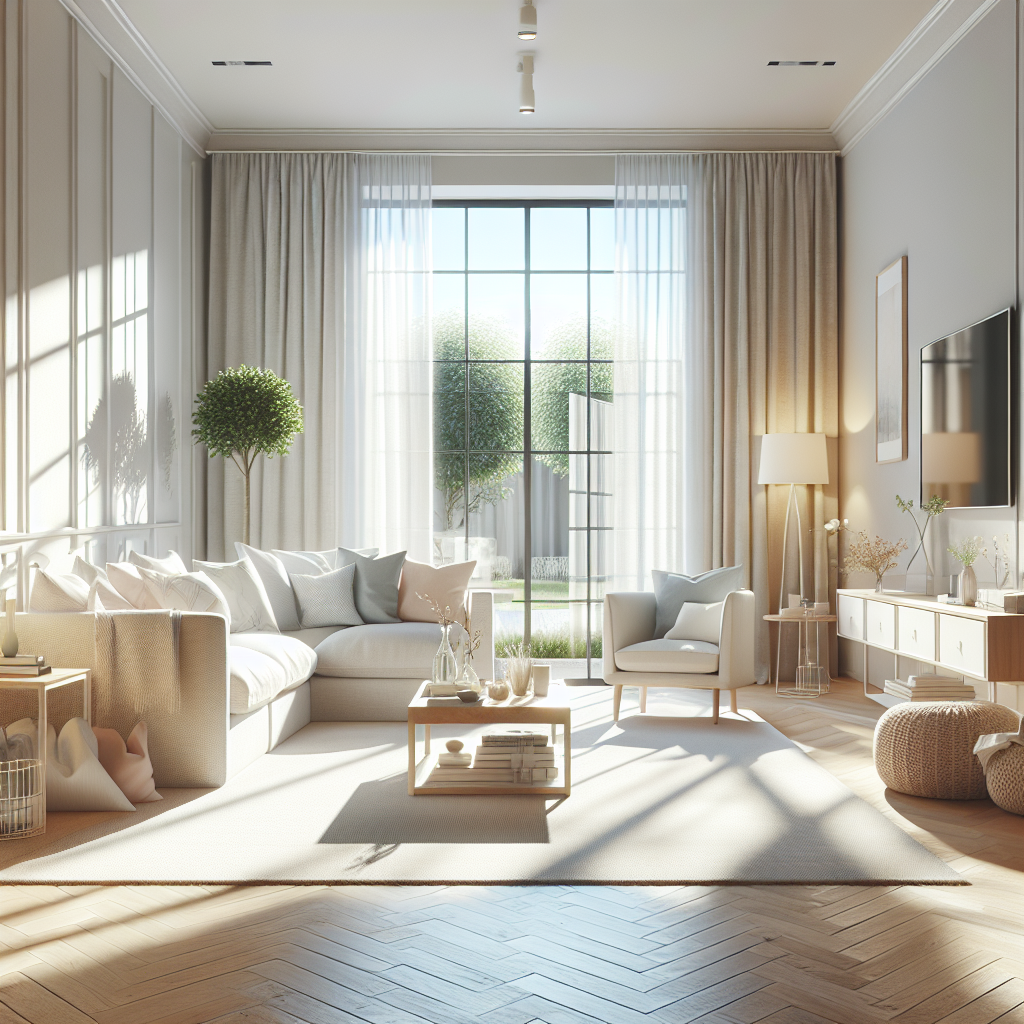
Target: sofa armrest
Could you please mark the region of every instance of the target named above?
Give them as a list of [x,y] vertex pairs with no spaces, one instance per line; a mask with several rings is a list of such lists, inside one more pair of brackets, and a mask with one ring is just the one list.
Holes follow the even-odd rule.
[[494,676],[494,656],[493,593],[485,590],[470,590],[469,595],[469,609],[471,626],[474,633],[479,629],[482,633],[481,643],[472,659],[473,668],[481,680],[492,680]]
[[719,648],[719,675],[722,690],[755,683],[755,600],[752,591],[741,590],[729,593],[724,601]]
[[604,603],[602,648],[605,674],[615,671],[615,652],[633,644],[650,640],[654,637],[657,610],[655,594],[646,592],[619,592],[605,595]]

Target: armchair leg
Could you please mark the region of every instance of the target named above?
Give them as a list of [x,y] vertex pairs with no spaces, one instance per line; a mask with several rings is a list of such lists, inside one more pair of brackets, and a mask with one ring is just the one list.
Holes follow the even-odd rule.
[[736,690],[730,690],[730,709],[733,714],[738,714],[738,703]]
[[713,691],[713,724],[718,724],[719,718],[720,690],[716,688]]
[[617,722],[619,719],[623,685],[615,685],[613,689],[613,720]]
[[640,712],[646,714],[647,692],[647,687],[645,686],[640,687]]

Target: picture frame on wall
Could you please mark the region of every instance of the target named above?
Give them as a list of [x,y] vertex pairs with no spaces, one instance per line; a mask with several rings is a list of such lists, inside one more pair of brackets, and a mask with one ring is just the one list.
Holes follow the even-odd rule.
[[907,256],[902,256],[876,275],[876,417],[876,463],[889,463],[908,459],[908,329],[907,306]]

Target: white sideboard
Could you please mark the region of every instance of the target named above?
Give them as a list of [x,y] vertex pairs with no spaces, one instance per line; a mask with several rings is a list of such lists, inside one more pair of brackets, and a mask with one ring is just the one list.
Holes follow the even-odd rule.
[[861,643],[863,650],[865,695],[882,704],[898,703],[898,699],[868,691],[868,653],[871,648],[891,652],[896,662],[903,657],[988,685],[988,698],[995,700],[995,683],[1024,684],[1024,615],[957,605],[940,604],[936,599],[923,596],[862,590],[838,589],[837,594],[837,632],[840,637]]

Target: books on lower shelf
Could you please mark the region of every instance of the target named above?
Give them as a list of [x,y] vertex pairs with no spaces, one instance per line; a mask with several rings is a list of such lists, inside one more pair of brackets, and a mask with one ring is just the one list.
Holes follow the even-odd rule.
[[885,680],[884,693],[911,701],[971,700],[975,698],[975,688],[958,677],[943,676],[934,674],[910,675],[906,682],[899,680]]
[[503,733],[485,734],[481,739],[481,745],[486,746],[508,747],[523,746],[542,746],[548,744],[549,736],[545,733],[536,733],[525,730],[509,730]]
[[469,753],[451,754],[442,753],[427,779],[427,783],[472,785],[481,784],[529,784],[549,781],[558,777],[558,769],[555,764],[553,747],[545,745],[535,745],[531,743],[528,749],[505,749],[500,745],[491,744],[478,746],[470,764]]

